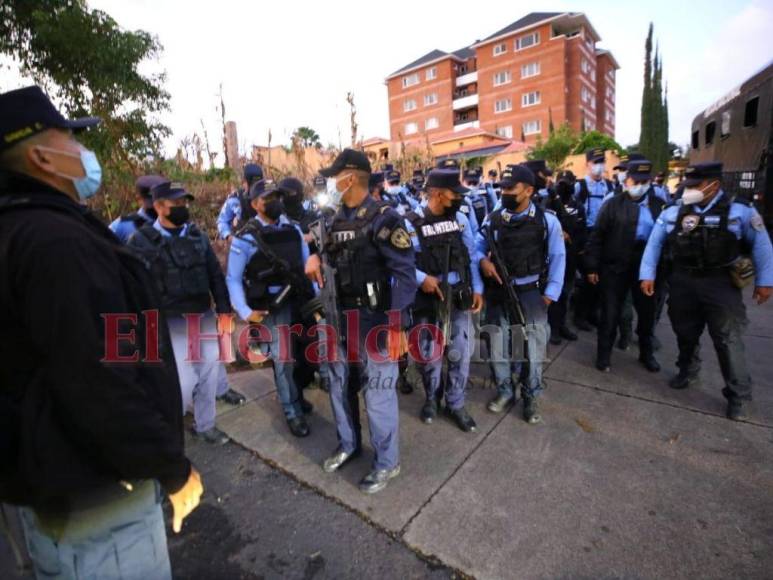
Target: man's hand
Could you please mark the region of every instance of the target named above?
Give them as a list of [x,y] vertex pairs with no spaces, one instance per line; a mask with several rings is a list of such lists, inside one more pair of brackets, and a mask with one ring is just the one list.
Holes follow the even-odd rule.
[[321,289],[324,285],[321,269],[321,260],[317,254],[312,254],[305,263],[305,274],[312,282],[316,282]]
[[314,237],[311,233],[307,233],[303,235],[304,241],[308,244],[312,243],[314,241]]
[[260,311],[253,310],[247,318],[247,322],[258,324],[262,322],[265,317],[270,313],[264,310]]
[[176,493],[168,495],[173,508],[173,529],[174,533],[180,533],[184,519],[199,505],[201,496],[204,490],[200,476],[196,469],[191,466],[191,471],[188,479],[184,486]]
[[770,297],[773,291],[773,287],[755,287],[753,294],[753,300],[755,300],[758,305],[764,304]]
[[387,343],[387,356],[392,361],[397,361],[404,354],[408,351],[408,342],[406,334],[403,330],[399,329],[391,328],[388,330]]
[[440,288],[440,284],[439,279],[431,275],[427,275],[422,283],[420,287],[422,291],[428,294],[436,294],[442,302],[444,299],[442,292]]
[[473,313],[477,313],[481,311],[484,305],[484,300],[482,295],[478,293],[474,293],[473,296],[471,311]]
[[587,275],[587,279],[590,284],[594,285],[598,284],[599,280],[599,277],[597,273],[590,273]]
[[235,325],[234,322],[234,318],[232,314],[217,314],[217,331],[219,335],[228,334],[233,334]]
[[502,280],[498,273],[494,264],[491,260],[487,258],[483,258],[480,262],[480,269],[484,277],[489,278],[493,278],[501,285],[503,284]]
[[640,284],[640,288],[642,292],[645,296],[653,296],[655,292],[655,280],[642,280]]
[[570,234],[567,231],[563,231],[563,237],[565,242],[571,243],[571,238]]
[[542,297],[544,304],[549,307],[552,303],[554,301],[550,298],[544,295]]

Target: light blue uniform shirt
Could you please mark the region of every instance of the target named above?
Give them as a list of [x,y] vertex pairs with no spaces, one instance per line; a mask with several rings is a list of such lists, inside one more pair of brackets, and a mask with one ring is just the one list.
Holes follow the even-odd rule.
[[242,210],[239,198],[238,193],[232,193],[225,201],[219,213],[217,220],[217,228],[219,236],[224,239],[233,234],[233,227],[235,220],[241,219],[241,214]]
[[605,178],[598,181],[593,180],[589,175],[584,178],[587,185],[588,191],[588,198],[583,202],[580,198],[580,194],[581,190],[579,180],[575,185],[575,197],[579,203],[583,204],[586,210],[586,225],[589,229],[595,226],[595,222],[601,207],[608,194],[614,192],[609,190]]
[[[732,203],[728,217],[728,229],[739,239],[743,239],[752,250],[752,259],[755,265],[756,275],[755,286],[773,286],[773,250],[770,239],[761,217],[754,208],[738,203]],[[667,235],[673,231],[681,205],[674,205],[663,210],[654,226],[648,241],[642,260],[640,270],[640,280],[655,280],[658,262],[667,239]],[[696,213],[701,214],[711,209],[725,193],[721,191],[704,209],[696,205],[695,209]]]
[[[133,220],[125,220],[119,217],[110,223],[109,227],[122,243],[126,244],[131,236],[138,230]],[[142,206],[136,213],[145,219],[147,224],[151,224],[153,220],[147,213],[146,209]]]
[[[243,283],[243,275],[249,261],[260,250],[254,243],[254,238],[249,234],[245,234],[244,239],[235,236],[232,241],[229,255],[226,280],[232,305],[236,313],[245,321],[253,310],[247,305]],[[301,238],[302,261],[305,264],[309,257],[309,249],[307,244],[303,239],[303,234],[299,226],[295,225]],[[269,286],[267,290],[269,294],[275,294],[282,290],[282,286]],[[284,214],[279,217],[278,224],[285,225],[290,223]],[[264,221],[259,216],[254,217],[261,225],[271,227],[273,226]]]
[[[473,292],[479,294],[483,294],[483,284],[478,264],[481,259],[476,255],[475,242],[475,236],[471,230],[470,223],[465,214],[460,211],[456,216],[456,220],[459,224],[461,228],[462,238],[463,242],[467,249],[471,260],[470,266]],[[421,251],[419,237],[410,221],[405,220],[407,230],[411,238],[415,253]],[[458,272],[454,271],[450,271],[448,281],[450,285],[454,285],[460,281],[460,276]],[[428,274],[416,268],[416,282],[420,286],[423,282]],[[427,209],[420,207],[415,210],[416,214],[422,217],[426,216]],[[443,282],[442,274],[436,277]]]
[[[547,227],[547,250],[548,274],[544,295],[554,301],[559,299],[562,291],[566,264],[566,253],[562,229],[558,218],[552,213],[545,211],[544,214]],[[487,256],[489,252],[489,247],[486,230],[490,225],[490,217],[487,217],[476,237],[476,249],[479,260]],[[540,275],[535,275],[511,279],[510,284],[523,285],[538,281]],[[533,215],[536,210],[534,204],[530,203],[527,209],[519,213],[512,213],[502,209],[503,214],[508,213],[516,219],[529,215]]]

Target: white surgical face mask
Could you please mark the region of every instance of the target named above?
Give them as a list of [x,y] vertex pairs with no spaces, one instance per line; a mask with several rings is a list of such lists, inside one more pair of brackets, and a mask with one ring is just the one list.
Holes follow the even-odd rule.
[[699,203],[703,201],[705,197],[705,193],[701,189],[693,188],[686,188],[683,193],[682,198],[682,203],[685,205],[689,205]]
[[641,198],[646,192],[649,188],[649,183],[644,184],[636,184],[628,188],[628,192],[631,197],[635,199]]
[[603,163],[594,163],[592,166],[592,170],[591,170],[594,176],[601,176],[603,173],[605,168],[605,164]]
[[401,187],[398,185],[389,185],[386,189],[387,193],[393,194],[397,194],[401,192]]
[[618,182],[622,185],[623,185],[627,177],[627,172],[623,171],[619,171],[617,175]]
[[340,206],[343,196],[351,186],[347,187],[345,191],[340,191],[337,186],[338,178],[337,176],[333,177],[327,178],[326,185],[326,191],[329,198],[329,206],[336,208]]

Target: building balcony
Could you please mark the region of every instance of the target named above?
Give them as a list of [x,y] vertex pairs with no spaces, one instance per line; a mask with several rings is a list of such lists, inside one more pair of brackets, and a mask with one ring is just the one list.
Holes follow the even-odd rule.
[[479,128],[480,124],[478,120],[463,122],[459,124],[454,124],[454,132],[462,131],[466,129],[473,128]]
[[479,97],[477,93],[469,95],[462,96],[453,100],[452,105],[453,110],[460,110],[468,108],[477,106],[479,101]]
[[456,87],[460,87],[466,85],[477,82],[477,71],[473,71],[456,77],[455,84]]

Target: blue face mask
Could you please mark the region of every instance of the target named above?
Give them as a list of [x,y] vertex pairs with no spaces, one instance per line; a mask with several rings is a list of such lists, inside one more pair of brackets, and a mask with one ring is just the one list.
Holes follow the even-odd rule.
[[81,162],[83,166],[85,175],[82,177],[72,179],[74,186],[81,200],[84,201],[94,196],[100,188],[102,177],[102,169],[95,153],[89,150],[82,150],[80,154]]

